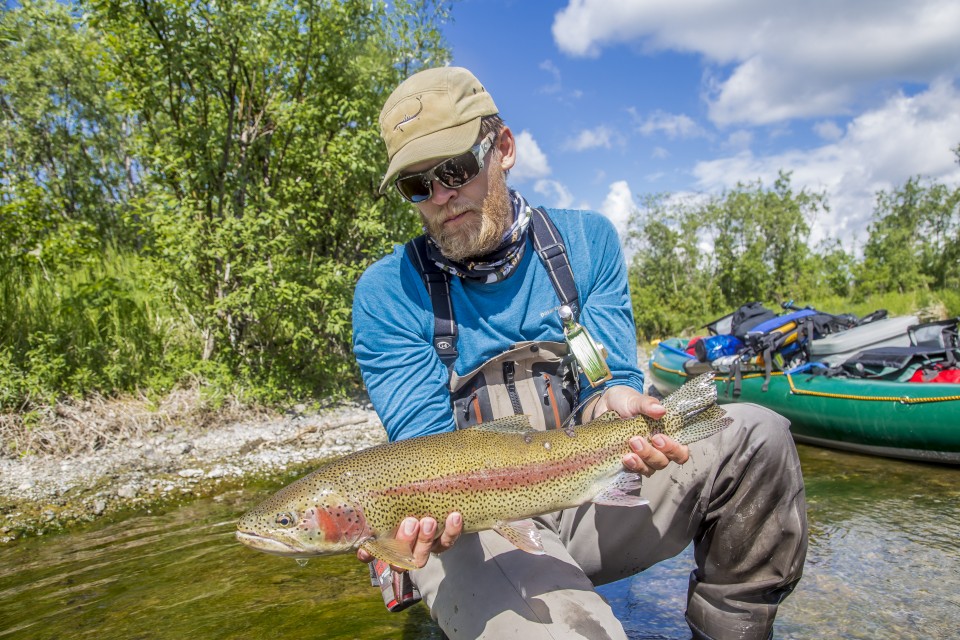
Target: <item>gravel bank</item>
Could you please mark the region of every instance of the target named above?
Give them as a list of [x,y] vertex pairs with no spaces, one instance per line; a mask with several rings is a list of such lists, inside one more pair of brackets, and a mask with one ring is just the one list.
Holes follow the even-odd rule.
[[112,443],[92,453],[65,457],[36,455],[16,459],[0,458],[0,543],[7,543],[25,534],[41,534],[132,508],[140,508],[212,494],[252,477],[264,477],[385,442],[385,432],[370,404],[346,403],[316,414],[291,414],[270,418],[242,420],[210,428],[169,426],[161,431]]

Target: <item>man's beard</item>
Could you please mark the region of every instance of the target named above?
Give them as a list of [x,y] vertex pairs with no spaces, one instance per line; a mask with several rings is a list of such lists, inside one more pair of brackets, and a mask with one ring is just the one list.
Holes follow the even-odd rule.
[[[482,203],[479,216],[464,222],[453,232],[444,231],[442,219],[432,219],[426,221],[427,230],[440,249],[442,254],[448,259],[459,262],[491,253],[499,247],[507,230],[513,222],[513,206],[506,183],[505,173],[500,168],[499,163],[495,162],[490,168],[488,182],[488,192]],[[475,207],[472,203],[464,203],[458,207],[455,200],[452,207],[443,211],[446,216],[456,215]]]

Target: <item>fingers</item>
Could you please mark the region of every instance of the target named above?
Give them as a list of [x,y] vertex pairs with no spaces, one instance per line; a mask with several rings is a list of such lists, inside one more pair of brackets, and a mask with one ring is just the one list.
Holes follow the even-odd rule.
[[[426,517],[418,521],[413,518],[406,518],[400,529],[407,535],[413,535],[413,555],[417,566],[422,568],[428,560],[433,546],[437,528],[437,523],[435,519],[431,517]],[[398,540],[400,535],[398,531]]]
[[454,512],[448,515],[440,535],[433,544],[432,553],[441,553],[452,547],[462,533],[463,524],[461,514]]
[[665,455],[668,460],[680,464],[684,464],[689,458],[689,448],[685,445],[678,444],[673,438],[660,434],[652,436],[651,442],[655,448]]
[[[426,564],[431,553],[440,553],[452,547],[462,533],[463,524],[461,515],[455,512],[448,515],[444,526],[438,534],[438,528],[436,520],[429,516],[419,520],[413,517],[405,518],[401,523],[395,535],[396,539],[409,545],[416,565],[421,568]],[[357,557],[360,561],[368,563],[376,558],[363,549],[358,549]],[[393,566],[395,572],[404,570]]]
[[[417,567],[423,567],[428,560],[436,529],[436,520],[428,516],[418,521],[415,517],[407,517],[401,523],[395,535],[396,539],[409,545]],[[394,567],[395,572],[402,570]]]
[[622,417],[631,417],[641,414],[657,419],[663,416],[666,410],[658,400],[651,396],[642,394],[638,391],[625,385],[616,385],[607,389],[600,398],[595,407],[593,415],[599,415],[608,410],[616,411]]
[[642,395],[639,399],[640,406],[639,413],[657,419],[661,418],[666,412],[666,408],[661,404],[659,400],[649,395]]
[[625,468],[648,477],[656,471],[664,468],[671,462],[682,464],[689,459],[689,451],[686,445],[681,445],[671,438],[660,434],[653,436],[651,443],[638,435],[628,440],[631,451],[623,456],[622,461]]

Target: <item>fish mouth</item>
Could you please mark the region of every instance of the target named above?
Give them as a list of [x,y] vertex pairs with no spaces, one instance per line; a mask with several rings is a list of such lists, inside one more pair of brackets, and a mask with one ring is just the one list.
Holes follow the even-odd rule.
[[270,554],[288,557],[307,557],[307,554],[289,544],[276,539],[259,535],[254,533],[242,531],[237,531],[236,536],[237,540],[246,546]]

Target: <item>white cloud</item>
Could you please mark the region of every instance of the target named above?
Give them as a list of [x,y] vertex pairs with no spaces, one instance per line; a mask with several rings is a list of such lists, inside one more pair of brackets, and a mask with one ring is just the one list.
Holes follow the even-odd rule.
[[672,114],[657,110],[642,122],[639,127],[639,131],[647,137],[655,133],[662,133],[671,139],[699,137],[704,135],[703,129],[689,116],[682,114]]
[[551,169],[547,157],[529,131],[524,130],[515,136],[517,147],[517,161],[510,173],[511,181],[520,182],[545,178],[551,174]]
[[779,170],[791,171],[794,191],[805,187],[814,192],[825,191],[832,211],[815,222],[811,240],[815,243],[824,238],[837,238],[849,249],[862,244],[866,237],[866,228],[874,208],[876,191],[900,188],[910,177],[919,175],[953,186],[960,186],[960,168],[952,151],[960,140],[960,90],[951,81],[935,81],[928,90],[914,96],[894,95],[884,104],[853,119],[838,140],[810,150],[790,150],[771,156],[756,156],[747,150],[725,158],[697,163],[694,170],[699,188],[712,192],[761,179],[766,187],[772,186]]
[[753,135],[750,131],[744,130],[737,130],[730,134],[724,144],[724,147],[736,150],[748,149],[753,141]]
[[552,77],[552,83],[545,85],[541,88],[541,92],[550,94],[559,92],[562,88],[561,76],[560,69],[551,60],[547,59],[542,62],[539,66],[540,69],[545,71]]
[[630,217],[637,208],[629,185],[626,181],[622,180],[611,184],[607,195],[599,211],[612,222],[620,235],[621,239],[625,238]]
[[570,140],[565,144],[565,148],[576,151],[583,151],[596,148],[603,148],[608,149],[612,148],[615,136],[615,132],[606,126],[601,125],[593,129],[582,130],[576,137]]
[[865,91],[875,93],[889,89],[893,82],[927,83],[940,76],[960,75],[960,3],[952,0],[798,0],[788,3],[759,0],[644,0],[572,0],[554,17],[553,34],[559,49],[576,56],[598,56],[603,47],[623,43],[638,47],[647,54],[667,50],[699,54],[710,67],[705,81],[710,120],[720,125],[739,123],[766,124],[799,117],[819,117],[850,114]]
[[840,139],[843,135],[843,131],[833,120],[831,120],[814,123],[813,129],[817,136],[823,139],[832,141]]
[[534,188],[535,192],[547,198],[552,198],[549,206],[563,209],[570,208],[574,202],[574,198],[572,194],[566,186],[559,182],[554,180],[541,179],[536,181]]

